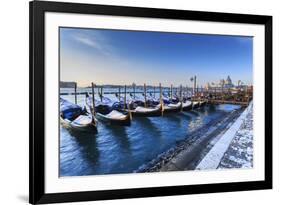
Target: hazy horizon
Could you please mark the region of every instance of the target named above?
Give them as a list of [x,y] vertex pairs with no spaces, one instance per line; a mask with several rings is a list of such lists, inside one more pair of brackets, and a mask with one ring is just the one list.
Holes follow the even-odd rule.
[[60,71],[61,81],[73,81],[77,82],[79,87],[83,87],[90,86],[91,82],[100,85],[108,84],[115,85],[122,85],[135,83],[142,86],[145,82],[147,85],[158,86],[160,82],[164,86],[192,85],[190,78],[196,75],[199,86],[203,86],[207,83],[217,82],[221,79],[226,79],[229,74],[235,85],[239,79],[246,84],[252,84],[253,66],[253,41],[251,37],[212,35],[187,34],[156,32],[89,29],[60,28]]

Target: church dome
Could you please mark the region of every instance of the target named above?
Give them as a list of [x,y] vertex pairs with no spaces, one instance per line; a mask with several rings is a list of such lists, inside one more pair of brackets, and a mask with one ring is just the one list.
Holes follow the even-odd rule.
[[230,76],[227,76],[227,79],[225,81],[225,87],[231,88],[232,86],[233,88],[233,84],[231,79]]
[[229,75],[226,80],[226,83],[225,84],[231,85],[232,83],[232,81]]

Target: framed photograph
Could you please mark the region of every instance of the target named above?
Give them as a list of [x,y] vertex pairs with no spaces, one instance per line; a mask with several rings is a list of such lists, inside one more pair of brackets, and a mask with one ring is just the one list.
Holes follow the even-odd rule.
[[145,8],[85,4],[32,1],[30,5],[30,203],[34,204],[160,196],[265,189],[272,188],[272,16]]

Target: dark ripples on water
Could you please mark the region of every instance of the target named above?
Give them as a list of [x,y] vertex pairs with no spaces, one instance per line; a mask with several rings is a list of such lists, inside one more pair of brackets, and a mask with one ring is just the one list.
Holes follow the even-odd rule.
[[[150,118],[134,118],[130,127],[109,126],[102,123],[98,123],[98,134],[88,133],[74,132],[61,127],[60,130],[60,176],[70,176],[93,175],[107,174],[126,173],[130,173],[136,170],[141,166],[145,164],[176,144],[176,142],[188,137],[188,133],[197,129],[209,122],[213,119],[218,118],[226,113],[239,108],[239,106],[229,105],[219,105],[215,106],[206,106],[205,108],[187,112],[166,114],[162,117]],[[84,100],[80,99],[79,103],[82,104]]]

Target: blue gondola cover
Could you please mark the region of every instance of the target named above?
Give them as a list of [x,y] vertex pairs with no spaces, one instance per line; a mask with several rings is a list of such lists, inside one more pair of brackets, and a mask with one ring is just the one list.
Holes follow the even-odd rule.
[[64,118],[69,120],[73,120],[82,113],[82,108],[79,106],[68,101],[61,98],[60,99],[60,111],[63,117]]

